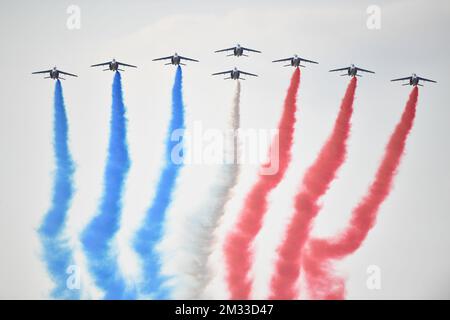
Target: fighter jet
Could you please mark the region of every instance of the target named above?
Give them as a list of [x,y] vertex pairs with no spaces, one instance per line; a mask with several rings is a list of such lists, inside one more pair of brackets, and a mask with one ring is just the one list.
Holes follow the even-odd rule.
[[362,76],[356,73],[359,71],[360,71],[374,74],[375,72],[357,67],[353,64],[351,64],[350,67],[334,69],[328,71],[330,72],[343,71],[347,71],[347,74],[341,74],[341,76],[345,76],[347,75],[353,77],[358,76]]
[[226,55],[229,56],[235,56],[237,57],[244,56],[248,57],[248,55],[243,53],[245,52],[244,51],[254,52],[256,53],[260,53],[262,52],[254,49],[252,49],[243,47],[239,44],[238,44],[234,47],[228,48],[215,51],[215,53],[231,51],[233,51],[233,53]]
[[289,58],[282,59],[271,61],[274,62],[279,62],[290,61],[290,64],[287,64],[283,66],[286,67],[291,66],[296,67],[306,67],[300,63],[302,62],[302,61],[310,63],[318,64],[319,63],[311,60],[309,60],[299,57],[296,53],[293,57]]
[[105,66],[109,66],[108,67],[107,69],[103,69],[103,71],[109,71],[107,70],[116,71],[123,71],[125,70],[118,68],[121,66],[123,66],[137,68],[136,66],[119,62],[114,59],[112,59],[112,60],[108,62],[91,65],[91,67]]
[[158,61],[163,60],[170,59],[170,62],[165,64],[166,65],[186,65],[183,63],[181,63],[181,60],[193,61],[194,62],[200,62],[197,60],[181,56],[179,56],[176,52],[174,55],[170,56],[153,59],[152,61]]
[[419,83],[420,80],[434,83],[438,83],[436,81],[420,77],[413,73],[412,76],[409,77],[394,79],[390,81],[398,81],[409,80],[409,83],[407,83],[401,84],[404,86],[408,85],[415,86],[424,86],[420,84]]
[[240,79],[243,80],[247,80],[245,79],[240,77],[241,74],[258,77],[258,75],[242,71],[238,70],[236,67],[232,70],[211,74],[214,76],[216,75],[229,74],[229,77],[223,79],[231,79],[236,80]]
[[43,78],[46,79],[58,79],[65,80],[64,78],[60,77],[60,74],[62,74],[70,76],[77,77],[77,75],[69,73],[59,70],[55,67],[53,69],[47,70],[42,71],[32,72],[32,74],[42,74],[49,73],[49,76]]

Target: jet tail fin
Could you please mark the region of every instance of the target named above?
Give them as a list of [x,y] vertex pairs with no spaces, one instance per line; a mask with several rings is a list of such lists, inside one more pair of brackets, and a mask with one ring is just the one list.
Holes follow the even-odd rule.
[[164,65],[171,65],[172,63],[170,61],[169,63],[165,63]]
[[123,71],[124,73],[125,70],[117,68],[119,69],[116,70],[121,71]]
[[234,53],[226,55],[227,57],[234,56]]
[[291,65],[292,64],[287,64],[282,67],[290,67]]
[[67,80],[65,78],[60,77],[57,79],[63,80]]
[[101,71],[109,71],[111,69],[104,69]]
[[178,64],[185,66],[187,64],[183,63],[179,62],[181,63]]
[[244,78],[240,78],[237,80],[247,80]]
[[249,57],[247,54],[242,54],[242,56]]
[[406,84],[402,84],[402,86],[406,86],[410,84],[408,83],[404,83]]

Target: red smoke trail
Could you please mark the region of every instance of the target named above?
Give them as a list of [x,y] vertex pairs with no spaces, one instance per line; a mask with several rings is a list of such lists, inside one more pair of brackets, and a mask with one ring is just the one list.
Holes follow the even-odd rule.
[[370,231],[375,224],[378,210],[389,194],[405,148],[406,141],[413,125],[418,97],[418,87],[414,87],[407,102],[400,121],[397,125],[386,147],[384,156],[373,181],[369,188],[367,193],[353,211],[349,225],[339,236],[329,239],[311,239],[308,243],[308,252],[303,264],[305,271],[308,288],[311,298],[343,299],[345,295],[345,284],[343,280],[331,274],[330,259],[341,259],[354,252],[360,247]]
[[334,179],[338,170],[345,160],[346,152],[346,143],[349,136],[351,126],[350,121],[353,111],[353,104],[357,81],[355,76],[350,81],[340,107],[340,110],[331,135],[322,148],[318,156],[312,166],[307,170],[303,180],[301,188],[295,199],[295,212],[286,232],[286,236],[278,250],[278,256],[276,261],[274,274],[272,277],[270,287],[271,290],[270,299],[293,299],[297,298],[296,283],[300,274],[302,248],[308,238],[312,222],[319,211],[320,207],[318,201],[326,192]]
[[[297,68],[292,76],[289,88],[285,100],[283,113],[278,126],[279,132],[279,139],[275,139],[272,143],[271,150],[278,147],[279,155],[278,161],[279,165],[277,172],[271,175],[260,175],[258,180],[247,196],[242,210],[239,215],[237,224],[234,229],[227,237],[224,247],[225,259],[227,267],[227,281],[232,299],[248,299],[251,291],[251,282],[248,276],[251,266],[252,257],[251,250],[251,245],[262,225],[263,216],[267,210],[267,197],[270,191],[276,187],[282,179],[290,161],[295,121],[296,103],[296,97],[300,82],[300,70]],[[272,162],[277,160],[271,159]]]

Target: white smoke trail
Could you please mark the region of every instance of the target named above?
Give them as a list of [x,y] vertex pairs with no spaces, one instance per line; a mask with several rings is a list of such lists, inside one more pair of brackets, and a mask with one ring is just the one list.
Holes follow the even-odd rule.
[[[178,257],[171,256],[172,263],[176,262],[178,266],[172,275],[173,282],[172,297],[176,299],[201,299],[204,290],[213,276],[213,274],[208,262],[214,245],[215,237],[215,231],[225,211],[226,206],[233,194],[233,189],[237,183],[239,174],[239,164],[238,162],[239,146],[237,133],[240,125],[240,94],[241,86],[238,80],[233,101],[233,106],[227,132],[231,134],[226,135],[227,140],[224,144],[224,157],[227,162],[221,166],[217,174],[214,185],[209,190],[208,201],[202,203],[202,207],[190,214],[185,226],[183,235],[178,235],[183,238],[182,247],[178,253]],[[178,238],[178,242],[182,239]]]

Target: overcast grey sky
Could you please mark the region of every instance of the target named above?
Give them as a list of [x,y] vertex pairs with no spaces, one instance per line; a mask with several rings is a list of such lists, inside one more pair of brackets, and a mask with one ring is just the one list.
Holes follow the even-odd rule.
[[[129,241],[150,201],[158,174],[165,132],[170,110],[170,93],[174,69],[150,61],[155,57],[178,53],[201,60],[199,64],[190,64],[184,68],[184,91],[188,129],[196,120],[211,128],[222,127],[230,109],[234,83],[210,77],[211,73],[236,66],[261,76],[242,83],[242,128],[275,128],[292,70],[269,62],[274,59],[288,57],[295,53],[321,63],[303,69],[293,159],[285,179],[274,192],[264,228],[256,243],[255,298],[265,298],[275,248],[292,209],[292,200],[305,168],[311,163],[330,130],[349,79],[327,73],[329,69],[354,63],[377,73],[359,79],[348,158],[332,188],[323,200],[324,207],[315,224],[314,235],[331,235],[344,226],[353,207],[364,193],[373,176],[387,140],[401,113],[411,88],[388,82],[394,77],[407,76],[414,72],[440,82],[420,88],[417,118],[392,193],[382,208],[376,225],[360,250],[339,265],[339,271],[348,277],[348,298],[450,298],[450,199],[449,100],[449,54],[450,4],[447,0],[344,1],[158,1],[0,1],[1,78],[0,111],[1,180],[0,223],[0,298],[46,298],[51,284],[39,255],[40,245],[35,231],[49,206],[53,165],[52,142],[52,98],[54,82],[29,73],[55,66],[80,76],[63,82],[63,87],[69,119],[71,151],[77,164],[76,181],[77,190],[69,216],[67,232],[76,250],[77,264],[84,265],[84,256],[79,249],[78,234],[94,214],[101,187],[108,131],[112,73],[89,69],[89,65],[115,58],[139,66],[137,70],[127,70],[122,77],[127,110],[132,167],[129,174],[121,230],[117,238],[123,271],[131,278],[137,275],[138,269]],[[208,196],[214,168],[196,165],[185,167],[168,219],[189,219],[187,208],[201,204]],[[244,196],[254,180],[255,171],[248,167],[242,176],[221,230],[222,236],[231,225]],[[231,46],[237,43],[261,50],[263,54],[239,59],[213,54],[214,50]],[[382,290],[368,290],[366,285],[368,265],[380,266],[382,274]],[[74,4],[81,8],[81,30],[69,30],[66,25],[68,6]],[[366,27],[368,5],[378,5],[381,10],[381,30],[371,30]],[[219,270],[211,290],[212,297],[223,298],[223,270]],[[83,286],[87,297],[100,297],[87,275]],[[175,231],[169,229],[167,237],[176,240]]]

